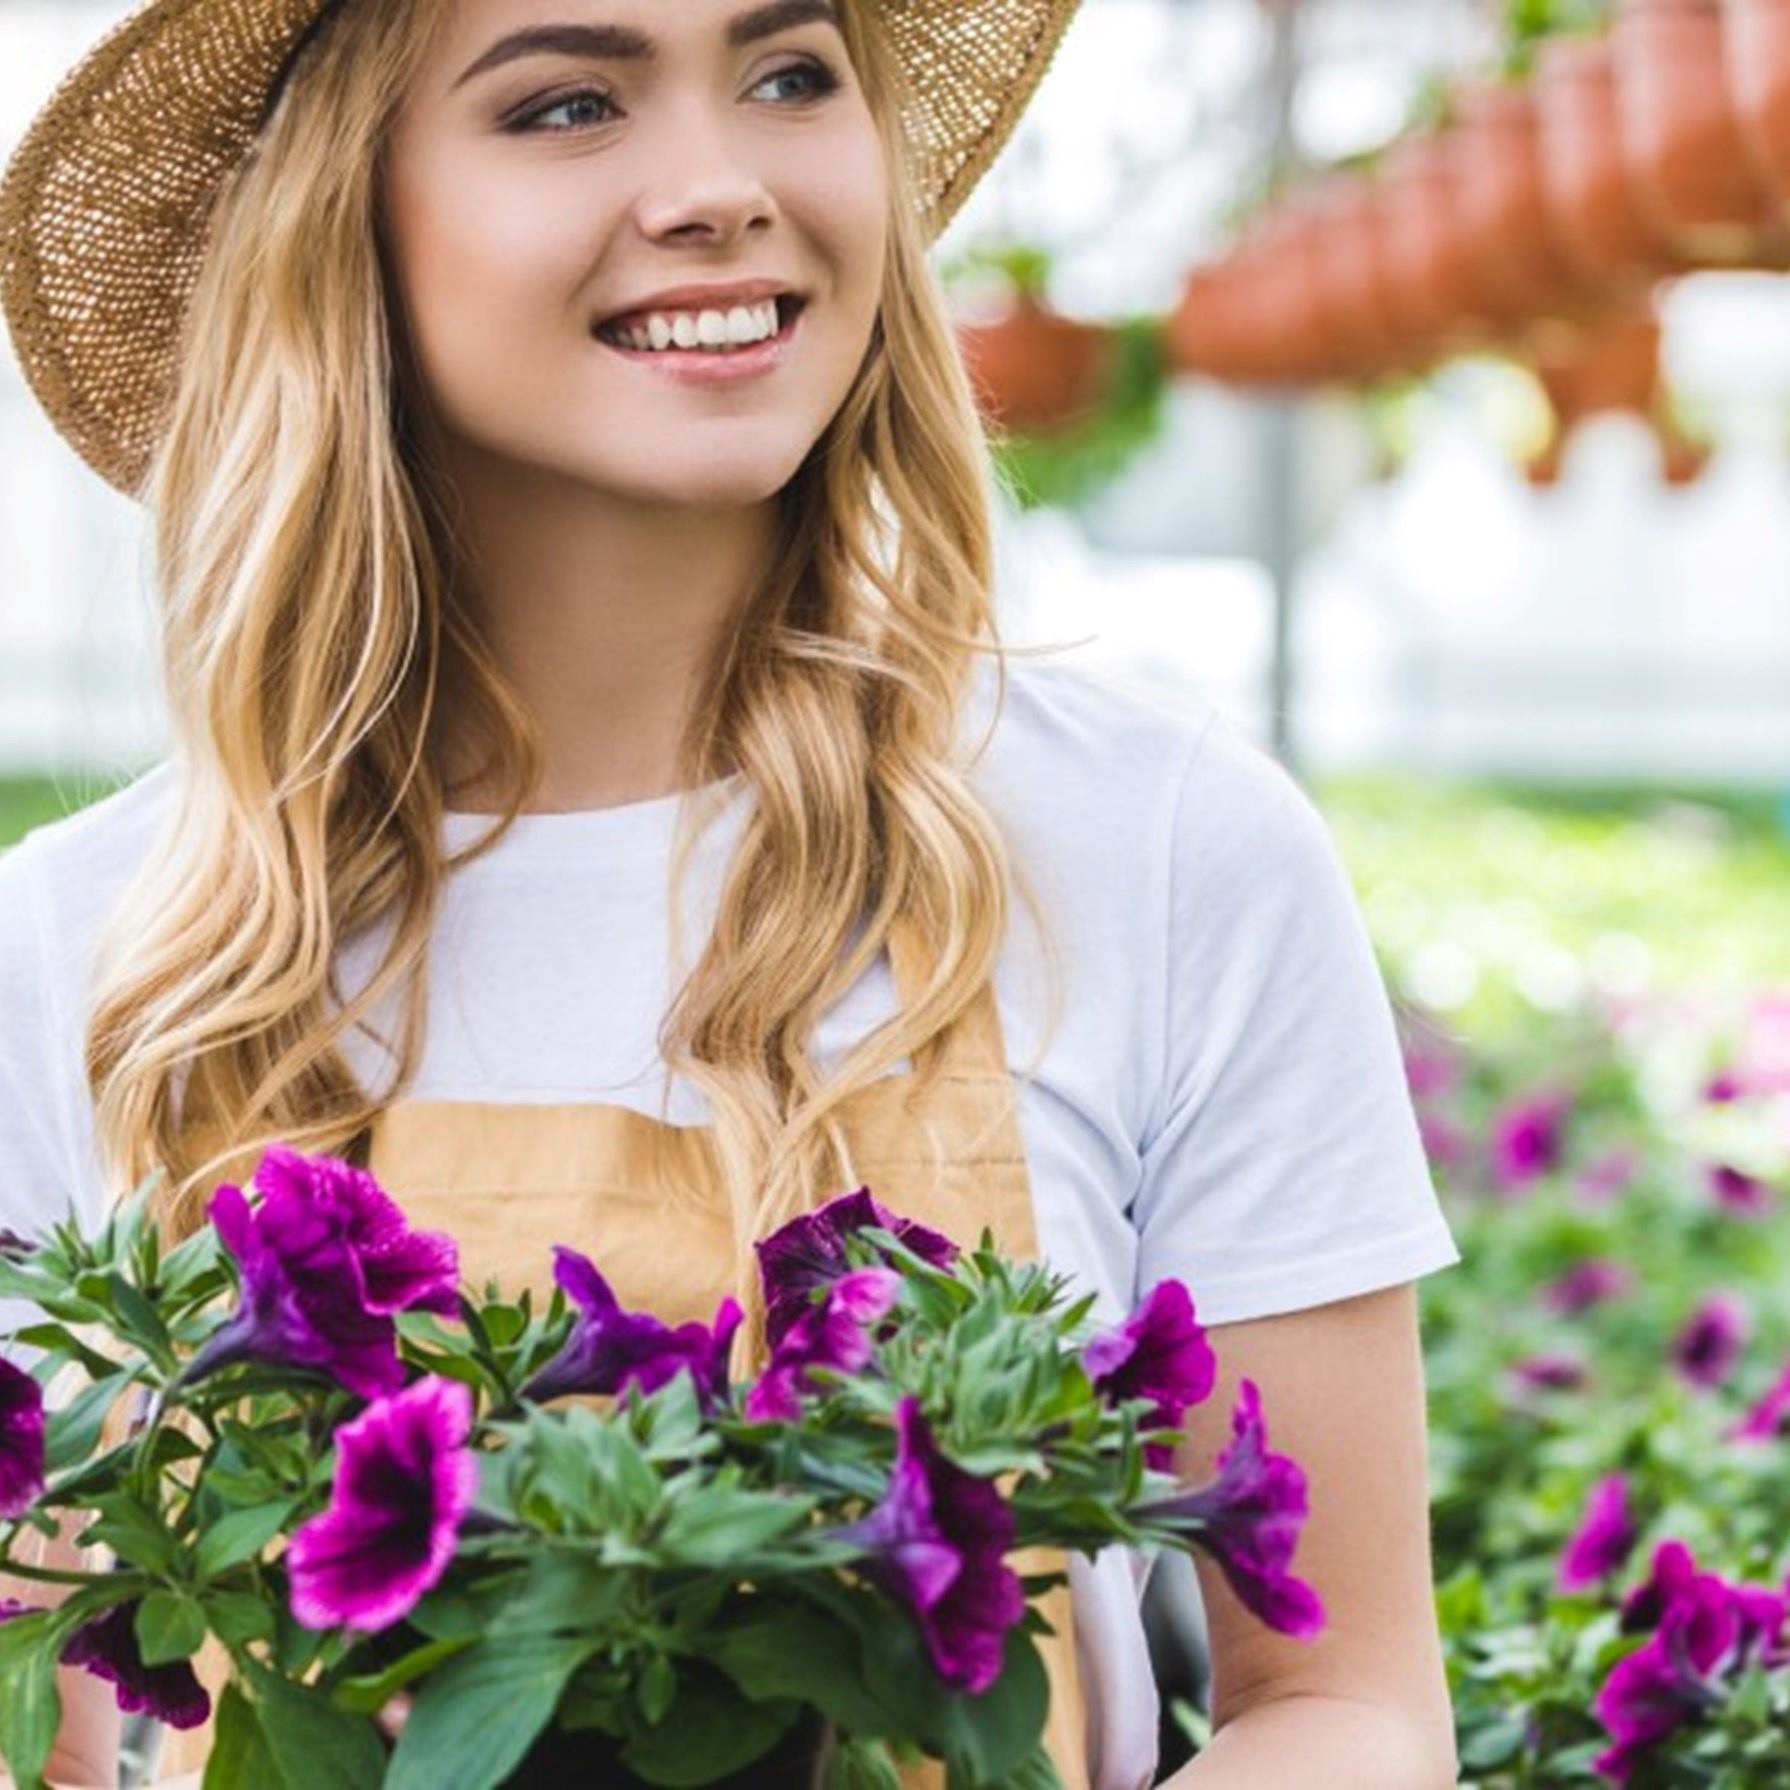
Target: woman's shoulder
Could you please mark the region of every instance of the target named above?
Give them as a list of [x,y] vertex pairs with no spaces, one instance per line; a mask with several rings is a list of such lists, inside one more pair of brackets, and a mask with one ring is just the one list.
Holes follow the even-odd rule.
[[[1081,662],[1017,659],[1007,663],[1005,695],[976,774],[1007,818],[1030,833],[1094,855],[1116,872],[1132,851],[1201,881],[1268,873],[1326,850],[1327,830],[1310,797],[1287,769],[1235,722],[1200,694],[1127,679]],[[976,715],[985,725],[996,673],[987,670]]]

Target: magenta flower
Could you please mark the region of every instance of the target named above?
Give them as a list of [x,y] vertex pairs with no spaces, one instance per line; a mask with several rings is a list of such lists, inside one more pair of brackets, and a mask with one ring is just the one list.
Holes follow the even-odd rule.
[[1563,1591],[1575,1591],[1596,1583],[1621,1568],[1626,1562],[1639,1536],[1629,1515],[1626,1500],[1626,1481],[1620,1472],[1602,1477],[1595,1485],[1579,1528],[1569,1541],[1558,1563],[1557,1582]]
[[1326,1617],[1317,1591],[1288,1571],[1308,1509],[1306,1474],[1289,1456],[1269,1452],[1257,1386],[1245,1377],[1232,1418],[1233,1440],[1217,1458],[1215,1478],[1205,1486],[1140,1508],[1139,1516],[1185,1530],[1214,1558],[1240,1601],[1272,1629],[1307,1640],[1321,1631]]
[[1727,1434],[1730,1440],[1771,1441],[1783,1433],[1786,1415],[1790,1415],[1790,1363],[1787,1363],[1772,1385]]
[[1688,1384],[1706,1390],[1720,1386],[1731,1373],[1743,1349],[1749,1329],[1749,1312],[1746,1303],[1733,1294],[1717,1293],[1708,1297],[1695,1309],[1672,1342],[1672,1360],[1677,1371]]
[[1555,1090],[1523,1098],[1500,1113],[1492,1123],[1492,1171],[1496,1185],[1505,1192],[1516,1192],[1558,1167],[1563,1155],[1564,1121],[1571,1107],[1570,1097]]
[[691,1320],[673,1329],[651,1314],[624,1312],[610,1286],[588,1258],[564,1246],[554,1246],[554,1278],[580,1309],[572,1331],[557,1355],[523,1387],[523,1397],[542,1403],[570,1394],[618,1394],[632,1384],[649,1394],[687,1367],[704,1406],[727,1395],[729,1346],[744,1313],[735,1299],[724,1298],[710,1327]]
[[18,1262],[26,1260],[35,1252],[37,1245],[7,1228],[0,1226],[0,1259]]
[[897,1408],[897,1456],[886,1496],[866,1517],[833,1533],[836,1539],[864,1548],[870,1556],[855,1569],[908,1607],[936,1671],[945,1683],[975,1695],[987,1689],[1000,1674],[1006,1634],[1024,1615],[1025,1601],[1020,1578],[1004,1561],[1017,1533],[1014,1517],[992,1481],[961,1470],[941,1453],[915,1397],[907,1396]]
[[845,1374],[860,1372],[872,1359],[871,1327],[887,1315],[899,1296],[901,1277],[890,1269],[867,1268],[850,1272],[831,1284],[822,1302],[808,1307],[780,1339],[764,1372],[747,1393],[743,1413],[751,1421],[794,1421],[799,1417],[802,1393],[812,1389],[811,1370],[822,1368]]
[[11,1598],[0,1598],[0,1624],[27,1615],[41,1613],[45,1606],[27,1604]]
[[1739,1099],[1747,1092],[1746,1082],[1738,1072],[1730,1067],[1716,1072],[1709,1077],[1704,1086],[1702,1096],[1704,1102],[1712,1104],[1730,1104]]
[[1675,1538],[1667,1538],[1656,1544],[1649,1576],[1626,1592],[1620,1607],[1619,1626],[1624,1633],[1639,1633],[1657,1628],[1667,1608],[1690,1591],[1698,1573],[1694,1557],[1686,1544]]
[[774,1346],[810,1303],[814,1293],[851,1269],[845,1248],[846,1238],[870,1225],[890,1231],[909,1251],[938,1268],[949,1268],[957,1257],[957,1245],[943,1234],[891,1212],[873,1199],[866,1185],[794,1219],[755,1245],[766,1301],[768,1339]]
[[1624,1146],[1617,1146],[1606,1152],[1584,1168],[1577,1180],[1576,1191],[1582,1204],[1589,1206],[1605,1205],[1628,1187],[1639,1170],[1640,1162],[1636,1152]]
[[34,1378],[0,1357],[0,1519],[17,1518],[29,1510],[43,1491],[45,1470],[45,1420],[41,1387]]
[[[1096,1390],[1114,1405],[1135,1399],[1148,1400],[1152,1407],[1143,1420],[1148,1428],[1178,1429],[1185,1410],[1209,1397],[1216,1380],[1216,1362],[1188,1290],[1181,1281],[1170,1279],[1159,1282],[1121,1325],[1092,1337],[1081,1358]],[[1173,1467],[1173,1445],[1150,1442],[1144,1449],[1147,1464],[1164,1471]]]
[[238,1186],[221,1185],[208,1207],[221,1239],[237,1262],[243,1288],[240,1306],[198,1353],[182,1377],[189,1383],[232,1362],[250,1360],[319,1369],[364,1398],[392,1392],[404,1383],[392,1315],[413,1309],[456,1314],[457,1250],[450,1236],[414,1230],[370,1174],[334,1157],[307,1157],[281,1144],[266,1150],[253,1178],[262,1200],[252,1209]]
[[1421,1143],[1427,1160],[1433,1165],[1446,1169],[1457,1168],[1467,1160],[1469,1149],[1467,1136],[1456,1124],[1426,1108],[1418,1112],[1417,1117]]
[[1759,1216],[1767,1207],[1769,1191],[1765,1183],[1726,1163],[1717,1162],[1707,1165],[1707,1178],[1709,1189],[1715,1204],[1724,1211],[1737,1216],[1750,1217]]
[[1421,1102],[1452,1090],[1460,1080],[1461,1067],[1458,1053],[1453,1050],[1413,1044],[1404,1051],[1403,1058],[1408,1088],[1414,1100]]
[[336,1431],[337,1463],[329,1506],[296,1529],[286,1554],[292,1612],[298,1622],[315,1630],[347,1625],[370,1632],[386,1628],[403,1618],[446,1571],[477,1488],[477,1460],[467,1444],[473,1417],[472,1392],[459,1382],[431,1376],[375,1403]]
[[135,1618],[139,1599],[116,1605],[74,1629],[60,1657],[63,1664],[83,1667],[91,1674],[114,1685],[118,1708],[125,1713],[147,1714],[172,1727],[185,1730],[201,1725],[210,1715],[212,1700],[185,1659],[151,1667],[143,1663],[135,1635]]
[[1571,1316],[1630,1291],[1633,1284],[1633,1272],[1622,1262],[1606,1257],[1592,1257],[1580,1261],[1541,1288],[1538,1297],[1542,1305],[1557,1314]]
[[1578,1390],[1588,1382],[1588,1372],[1580,1357],[1562,1352],[1547,1352],[1543,1351],[1515,1363],[1511,1371],[1519,1386],[1526,1390]]

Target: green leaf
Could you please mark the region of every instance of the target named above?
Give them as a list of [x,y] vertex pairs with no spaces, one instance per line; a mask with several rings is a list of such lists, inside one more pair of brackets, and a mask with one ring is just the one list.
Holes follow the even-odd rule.
[[806,1520],[812,1502],[787,1494],[744,1491],[713,1483],[681,1499],[672,1511],[659,1537],[665,1555],[679,1564],[727,1569],[761,1546],[786,1535]]
[[227,1645],[237,1648],[251,1640],[271,1640],[277,1631],[275,1612],[262,1598],[249,1592],[212,1590],[205,1593],[201,1601],[212,1628]]
[[98,1443],[106,1416],[117,1398],[122,1394],[132,1378],[127,1370],[115,1370],[86,1387],[65,1406],[48,1414],[45,1453],[46,1472],[52,1476],[87,1459]]
[[675,1787],[708,1785],[739,1772],[759,1758],[787,1733],[802,1710],[797,1702],[762,1704],[748,1701],[726,1677],[699,1662],[685,1662],[676,1680],[676,1698],[665,1721],[627,1743],[621,1756],[630,1769],[653,1784]]
[[334,1708],[327,1695],[311,1685],[298,1683],[260,1667],[252,1667],[252,1684],[267,1745],[285,1783],[294,1790],[376,1790],[382,1781],[386,1752],[371,1721]]
[[248,1785],[267,1790],[280,1790],[283,1781],[267,1743],[254,1707],[233,1682],[225,1687],[218,1705],[212,1746],[207,1756],[202,1790],[244,1790]]
[[424,1681],[399,1739],[386,1779],[386,1790],[489,1790],[513,1771],[551,1719],[567,1680],[594,1648],[589,1640],[517,1637],[463,1651]]
[[296,1500],[285,1500],[231,1512],[221,1518],[200,1537],[197,1555],[198,1570],[202,1577],[212,1578],[257,1556],[280,1531],[295,1506]]
[[940,1738],[948,1759],[962,1766],[974,1783],[1001,1784],[1032,1756],[1040,1743],[1048,1708],[1048,1684],[1040,1654],[1032,1638],[1018,1627],[1007,1631],[1001,1675],[987,1691],[975,1696],[957,1694],[948,1699],[947,1714]]
[[475,1635],[430,1641],[412,1650],[378,1673],[359,1675],[340,1680],[332,1689],[332,1701],[340,1708],[356,1713],[369,1715],[377,1713],[399,1692],[420,1676],[474,1644]]
[[156,1513],[128,1494],[120,1492],[92,1500],[100,1518],[82,1533],[83,1545],[104,1545],[112,1548],[121,1560],[159,1577],[172,1574],[176,1545]]
[[705,1653],[755,1702],[794,1698],[817,1706],[836,1726],[862,1738],[893,1734],[900,1724],[866,1679],[857,1636],[845,1622],[809,1604],[782,1603],[772,1610],[729,1624],[701,1640]]
[[20,1790],[44,1790],[43,1771],[60,1725],[61,1707],[55,1674],[63,1625],[53,1611],[0,1623],[0,1681],[6,1688],[0,1699],[0,1753]]
[[854,1737],[846,1737],[838,1740],[828,1762],[826,1790],[900,1790],[899,1776],[881,1743]]
[[147,1594],[138,1606],[134,1622],[135,1636],[144,1665],[155,1666],[189,1658],[199,1650],[207,1634],[206,1615],[196,1600],[185,1594],[157,1589]]

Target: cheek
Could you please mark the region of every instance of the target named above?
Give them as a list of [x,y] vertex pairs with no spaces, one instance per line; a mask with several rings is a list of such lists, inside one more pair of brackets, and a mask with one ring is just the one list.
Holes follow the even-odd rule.
[[567,293],[576,290],[586,248],[582,233],[566,229],[567,209],[548,182],[495,182],[473,162],[448,160],[396,173],[391,186],[391,236],[406,303],[426,359],[439,354],[515,354],[531,341],[553,342],[553,324],[563,319],[569,330],[578,323],[565,309]]

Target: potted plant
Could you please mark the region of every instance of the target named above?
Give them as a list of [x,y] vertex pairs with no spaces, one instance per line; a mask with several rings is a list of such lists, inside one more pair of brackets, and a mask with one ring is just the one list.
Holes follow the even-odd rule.
[[1755,169],[1781,202],[1790,202],[1790,4],[1785,0],[1726,0],[1724,21],[1729,83],[1742,125],[1743,145],[1751,155]]
[[1556,237],[1543,181],[1539,110],[1533,86],[1516,80],[1494,79],[1467,84],[1456,96],[1457,160],[1460,170],[1463,226],[1480,283],[1503,313],[1518,319],[1571,312],[1584,302],[1581,284]]
[[1112,351],[1111,333],[1105,326],[1063,316],[1050,309],[1046,294],[1051,265],[1050,252],[1038,244],[1017,243],[980,249],[959,264],[984,266],[1003,276],[1010,292],[1004,312],[989,320],[960,322],[956,332],[968,371],[991,421],[1002,428],[1038,432],[1064,427],[1095,408],[1108,375]]
[[1775,201],[1763,190],[1743,145],[1738,110],[1730,87],[1720,0],[1617,0],[1613,34],[1618,112],[1640,206],[1681,252],[1700,262],[1718,265],[1771,264],[1782,248]]
[[1560,36],[1540,44],[1535,53],[1535,86],[1542,190],[1561,252],[1587,282],[1618,300],[1637,297],[1678,263],[1668,239],[1641,207],[1625,152],[1618,108],[1613,48],[1607,36]]
[[1344,379],[1371,380],[1402,371],[1414,358],[1396,320],[1384,281],[1385,263],[1376,248],[1375,192],[1365,172],[1346,167],[1317,184],[1311,201],[1321,224],[1315,235],[1312,269],[1318,290],[1318,300],[1332,332],[1337,369]]

